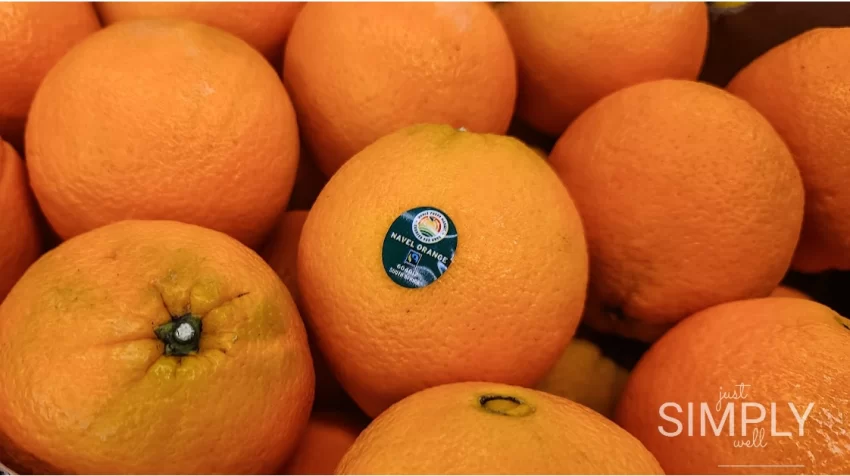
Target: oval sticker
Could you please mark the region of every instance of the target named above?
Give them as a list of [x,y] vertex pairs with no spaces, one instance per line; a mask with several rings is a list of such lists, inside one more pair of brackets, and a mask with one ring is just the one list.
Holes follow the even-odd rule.
[[453,260],[458,241],[457,231],[453,222],[445,212],[433,207],[418,207],[407,211],[393,221],[384,238],[382,253],[383,265],[388,276],[398,285],[408,288],[422,288],[436,281],[447,271]]

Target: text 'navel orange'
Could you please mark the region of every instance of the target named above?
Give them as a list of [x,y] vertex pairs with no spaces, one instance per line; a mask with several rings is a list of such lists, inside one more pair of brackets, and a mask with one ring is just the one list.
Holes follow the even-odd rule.
[[395,402],[416,391],[439,384],[471,380],[493,381],[528,386],[538,381],[555,362],[574,333],[583,307],[587,278],[587,254],[580,220],[569,194],[544,159],[519,141],[509,137],[460,131],[446,125],[415,125],[386,136],[360,152],[331,178],[313,206],[304,225],[298,255],[298,280],[311,330],[336,377],[365,413],[373,417]]

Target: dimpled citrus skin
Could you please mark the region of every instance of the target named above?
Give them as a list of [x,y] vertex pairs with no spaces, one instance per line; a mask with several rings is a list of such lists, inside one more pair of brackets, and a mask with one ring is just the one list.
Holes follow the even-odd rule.
[[553,136],[559,136],[574,118],[597,100],[624,87],[650,80],[673,78],[695,80],[699,74],[706,50],[708,35],[708,16],[705,3],[699,2],[673,2],[667,3],[627,2],[506,2],[495,7],[510,38],[517,59],[519,78],[518,116],[536,128]]
[[[336,474],[663,474],[656,460],[636,439],[607,419],[585,407],[563,398],[530,389],[490,383],[464,382],[427,389],[402,400],[373,421],[359,437],[337,467]],[[491,395],[513,397],[534,411],[520,416],[493,413],[481,407],[480,398]]]
[[728,86],[730,92],[748,101],[772,123],[788,145],[801,172],[806,191],[806,207],[804,227],[792,266],[801,272],[816,273],[832,269],[850,270],[850,189],[846,186],[850,178],[850,90],[847,85],[850,74],[850,28],[819,28],[798,36],[772,49],[741,70]]
[[788,269],[801,228],[804,194],[800,175],[786,146],[767,120],[745,102],[717,87],[686,80],[659,80],[630,87],[606,97],[583,113],[560,138],[549,158],[572,194],[584,222],[591,259],[590,292],[608,313],[651,324],[670,324],[711,305],[738,299],[767,296],[779,284]]
[[[580,221],[569,194],[545,161],[518,140],[502,136],[461,132],[448,126],[418,125],[387,135],[357,155],[333,176],[315,203],[304,226],[298,254],[298,278],[311,328],[334,374],[363,411],[373,417],[393,403],[418,390],[439,384],[477,379],[532,386],[554,364],[575,331],[583,307],[587,278],[587,253]],[[459,233],[454,259],[441,277],[424,288],[408,289],[392,281],[382,265],[382,245],[392,223],[407,210],[428,205],[447,213]]]
[[278,76],[265,59],[242,40],[214,28],[182,20],[150,19],[116,23],[87,38],[64,57],[48,75],[34,99],[27,131],[27,160],[33,188],[45,215],[58,234],[65,239],[102,225],[124,219],[165,219],[191,223],[224,232],[253,247],[260,243],[286,205],[296,173],[299,145],[294,111]]
[[40,82],[56,62],[74,45],[101,27],[91,2],[0,2],[0,56],[2,63],[0,67],[0,136],[18,146],[22,146],[27,113]]
[[28,187],[25,166],[20,158],[11,146],[0,139],[0,303],[4,299],[9,291],[24,272],[38,257],[41,250],[41,240],[37,226],[35,205]]
[[516,94],[515,60],[507,36],[490,5],[483,3],[395,2],[359,3],[332,2],[307,4],[296,20],[285,52],[283,77],[295,105],[304,139],[319,168],[329,177],[352,156],[377,139],[402,127],[423,122],[448,124],[475,132],[502,134],[507,131],[513,113]]
[[107,25],[120,21],[143,18],[162,17],[180,18],[206,24],[228,32],[243,39],[268,58],[277,57],[281,54],[283,44],[304,2],[99,2],[94,5]]
[[[0,453],[11,454],[10,467],[39,474],[148,474],[269,473],[284,463],[305,427],[312,403],[314,379],[305,330],[292,298],[276,274],[253,251],[221,233],[191,225],[164,221],[126,221],[112,224],[68,240],[35,262],[0,307]],[[202,318],[200,352],[183,358],[163,355],[164,343],[155,337],[154,328],[188,312]]]
[[[827,307],[804,299],[772,297],[727,303],[704,310],[682,321],[653,345],[634,369],[616,411],[615,421],[642,441],[669,474],[761,474],[774,472],[769,467],[717,467],[721,465],[802,465],[791,469],[777,469],[783,473],[808,474],[846,474],[850,469],[850,432],[845,431],[850,403],[850,375],[847,364],[850,353],[850,321],[844,319],[842,324],[836,313]],[[716,436],[706,418],[706,436],[700,436],[700,404],[707,403],[715,424],[719,427],[724,406],[734,402],[734,436],[730,436],[728,419],[720,435]],[[741,437],[742,407],[746,402],[763,404],[766,411],[763,423],[749,424],[747,437]],[[659,416],[660,406],[668,402],[680,405],[682,413],[669,406],[665,411],[666,416],[683,424],[680,436],[664,436],[657,427],[675,433],[677,425]],[[764,430],[763,447],[734,448],[734,440],[753,440],[753,433]],[[804,424],[804,436],[798,434],[799,426],[788,402],[794,404],[801,419],[810,403],[814,404]],[[744,383],[744,398],[722,400],[720,410],[714,410],[723,391],[731,396]],[[694,402],[694,436],[688,437],[687,402]],[[792,432],[792,437],[770,434],[774,417],[776,432]],[[749,407],[748,417],[755,419],[759,416],[758,408]],[[772,414],[771,403],[776,403],[776,412]]]
[[342,412],[316,412],[311,417],[306,430],[282,474],[299,475],[309,474],[324,475],[333,474],[336,467],[342,458],[368,423],[362,419]]

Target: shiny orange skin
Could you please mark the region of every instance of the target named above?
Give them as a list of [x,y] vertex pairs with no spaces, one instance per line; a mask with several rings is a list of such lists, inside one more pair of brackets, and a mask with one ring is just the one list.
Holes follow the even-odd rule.
[[[425,124],[408,127],[380,139],[346,163],[321,192],[304,225],[297,258],[298,279],[310,330],[338,381],[365,413],[373,418],[400,399],[425,388],[450,382],[483,380],[530,386],[540,380],[560,356],[576,329],[584,304],[587,281],[587,253],[580,219],[569,194],[551,168],[536,152],[512,137],[458,131],[450,126]],[[432,206],[446,213],[456,226],[458,237],[454,260],[440,278],[423,288],[409,289],[392,281],[383,265],[383,244],[392,223],[409,209]]]
[[[506,385],[480,382],[463,382],[435,387],[416,393],[397,403],[370,423],[338,465],[335,474],[663,474],[658,462],[637,440],[605,417],[570,400],[531,389]],[[495,397],[513,399],[517,404],[515,409],[507,402],[495,412],[485,409],[481,398]]]
[[[850,371],[846,368],[850,349],[850,320],[841,318],[832,309],[809,300],[783,297],[771,297],[726,303],[709,308],[685,319],[654,344],[633,370],[615,414],[615,421],[643,442],[659,461],[666,472],[673,474],[787,474],[847,474],[850,470],[850,460],[846,454],[850,446],[850,435],[844,422],[850,400]],[[765,408],[765,420],[748,425],[747,436],[741,436],[744,404],[749,418],[758,419],[760,412],[755,403]],[[705,403],[715,424],[722,429],[717,434],[705,419],[705,436],[701,436],[701,407]],[[720,425],[722,414],[730,404],[734,405],[733,436],[728,418],[725,425]],[[803,417],[809,404],[813,404],[803,424],[803,434],[799,435],[799,423],[788,403],[793,403],[799,416]],[[693,426],[688,426],[688,402],[694,404]],[[663,412],[671,421],[661,418],[661,406],[670,403]],[[736,447],[736,441],[754,445]],[[777,434],[791,431],[790,437]],[[787,465],[768,468],[760,465]],[[687,436],[690,427],[694,436]]]
[[99,14],[107,25],[120,21],[147,18],[163,17],[178,18],[199,22],[228,32],[244,40],[268,58],[276,58],[281,54],[283,45],[304,2],[288,2],[99,2],[95,4]]
[[[306,426],[313,398],[314,376],[304,327],[291,296],[273,270],[253,251],[222,233],[187,224],[164,221],[123,221],[74,237],[42,256],[25,274],[0,307],[0,452],[11,469],[39,474],[254,474],[269,474],[285,462]],[[164,345],[153,329],[187,313],[200,317],[202,323],[199,352],[181,357],[164,355]]]
[[95,9],[90,2],[0,2],[0,56],[2,63],[0,70],[0,136],[22,151],[27,114],[39,84],[56,62],[75,45],[101,28]]
[[740,71],[730,82],[727,89],[750,103],[772,123],[790,149],[800,170],[806,191],[806,206],[804,226],[792,265],[795,270],[811,274],[832,270],[850,270],[850,189],[846,186],[850,178],[850,89],[846,86],[850,73],[850,27],[838,28],[817,28],[797,36],[769,50]]
[[623,88],[642,82],[663,79],[697,79],[705,56],[708,38],[708,15],[704,2],[506,2],[495,7],[506,29],[517,57],[519,80],[517,116],[539,130],[557,138],[579,114],[598,100]]
[[304,7],[293,26],[285,52],[282,76],[296,108],[302,136],[311,155],[325,175],[330,176],[355,154],[376,140],[401,128],[419,123],[443,123],[481,133],[505,133],[510,123],[517,92],[515,59],[506,34],[492,8],[483,2],[311,2]]
[[[591,257],[590,297],[631,334],[651,338],[668,326],[706,307],[734,300],[768,296],[786,275],[800,234],[804,205],[803,183],[790,151],[772,125],[748,103],[719,88],[691,80],[658,80],[627,87],[595,103],[568,127],[549,156],[549,160],[570,191],[582,216]],[[650,332],[631,328],[643,322],[656,328]]]
[[291,193],[298,160],[299,140],[294,110],[274,68],[253,48],[233,35],[199,23],[170,19],[147,19],[116,23],[85,39],[60,60],[43,81],[32,105],[26,139],[26,158],[33,189],[45,216],[63,240],[106,224],[127,219],[165,219],[195,224],[227,233],[251,247],[259,246],[283,211]]

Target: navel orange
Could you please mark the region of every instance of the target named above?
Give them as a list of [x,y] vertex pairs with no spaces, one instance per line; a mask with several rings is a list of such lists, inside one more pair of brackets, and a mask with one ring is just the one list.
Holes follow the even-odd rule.
[[19,472],[42,474],[269,473],[285,463],[306,425],[312,403],[314,378],[304,327],[290,294],[271,268],[253,251],[224,234],[192,225],[163,221],[125,221],[108,225],[70,239],[41,257],[24,275],[0,307],[0,452],[12,458],[3,462]]
[[167,219],[190,223],[224,232],[253,247],[259,245],[287,204],[296,172],[299,145],[295,115],[286,92],[273,68],[244,41],[214,28],[182,20],[152,19],[116,23],[87,38],[70,51],[45,78],[33,103],[27,133],[27,161],[35,194],[51,226],[65,239],[106,224],[125,219]]
[[439,386],[416,393],[399,402],[375,419],[361,434],[339,464],[336,474],[655,474],[663,474],[657,461],[636,439],[607,419],[585,407],[563,398],[526,388],[491,383],[466,382]]
[[576,329],[584,301],[587,278],[587,254],[580,220],[569,194],[546,162],[518,140],[503,136],[458,131],[446,125],[415,125],[384,137],[360,152],[333,176],[316,201],[304,225],[298,253],[298,278],[311,330],[336,377],[365,413],[373,417],[395,402],[419,390],[444,383],[478,380],[533,386],[557,360]]
[[281,55],[283,45],[299,11],[304,2],[99,2],[94,5],[106,24],[143,18],[176,18],[194,21],[224,30],[246,41],[268,58],[275,59]]
[[762,113],[775,127],[789,147],[801,172],[806,191],[806,210],[804,226],[793,264],[794,268],[802,272],[813,273],[834,269],[850,270],[850,190],[846,187],[850,174],[850,92],[848,80],[850,73],[850,28],[819,28],[796,37],[770,50],[741,71],[728,86],[729,91],[746,100]]
[[353,444],[368,422],[357,416],[341,412],[315,412],[311,417],[306,429],[297,447],[282,473],[292,475],[328,475],[333,474],[338,463]]
[[22,150],[27,113],[38,86],[53,65],[74,45],[101,27],[91,2],[40,3],[36,2],[0,2],[0,56],[3,64],[0,72],[0,136]]
[[[262,256],[281,278],[293,297],[302,316],[307,319],[305,307],[298,288],[297,273],[297,257],[298,247],[303,227],[309,212],[304,210],[298,210],[284,213],[263,250]],[[316,343],[308,331],[308,339],[313,360],[316,384],[314,407],[337,409],[343,402],[348,403],[348,396],[330,371],[324,357],[315,344]]]
[[9,291],[25,271],[39,256],[42,242],[38,228],[34,201],[28,186],[25,167],[21,159],[11,146],[0,139],[0,302],[2,302]]
[[635,322],[662,329],[693,313],[716,304],[739,299],[768,296],[786,275],[801,228],[804,195],[801,178],[789,151],[769,122],[747,103],[714,86],[683,80],[661,80],[635,85],[608,96],[584,112],[562,136],[548,158],[574,197],[585,227],[591,259],[590,290],[591,301],[601,303],[587,315],[602,314],[613,329],[630,331]]
[[559,136],[582,111],[603,97],[625,87],[646,81],[670,78],[695,80],[698,76],[705,54],[708,36],[708,16],[704,2],[574,2],[506,2],[497,6],[497,11],[506,29],[517,58],[519,77],[519,93],[517,115],[534,127],[553,136]]
[[320,169],[329,177],[348,159],[375,140],[402,127],[418,123],[444,123],[482,133],[505,133],[513,113],[516,94],[515,60],[507,37],[492,8],[485,3],[395,2],[348,3],[344,2],[308,3],[297,18],[285,52],[283,77],[294,103],[305,142]]
[[850,392],[850,372],[846,369],[850,351],[850,322],[823,305],[798,298],[763,298],[728,303],[709,308],[685,319],[656,342],[633,371],[616,412],[616,421],[643,442],[658,459],[665,471],[672,474],[760,474],[776,472],[802,474],[840,474],[850,472],[850,432],[845,431]]

